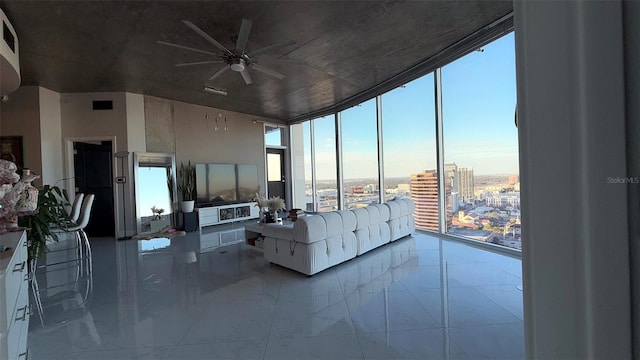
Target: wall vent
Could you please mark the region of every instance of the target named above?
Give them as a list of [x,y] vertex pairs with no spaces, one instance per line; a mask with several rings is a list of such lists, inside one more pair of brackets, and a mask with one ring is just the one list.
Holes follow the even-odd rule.
[[113,101],[111,100],[94,100],[93,103],[93,110],[113,110]]

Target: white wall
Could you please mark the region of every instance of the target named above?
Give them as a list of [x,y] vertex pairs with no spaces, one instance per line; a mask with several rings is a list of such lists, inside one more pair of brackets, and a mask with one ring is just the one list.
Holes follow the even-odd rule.
[[[80,141],[111,140],[114,153],[121,151],[129,151],[127,132],[128,128],[127,121],[127,93],[61,93],[62,137],[65,142],[67,176],[73,176],[73,161],[69,146],[74,141]],[[123,174],[121,171],[120,160],[113,157],[114,178],[114,204],[115,212],[114,216],[118,237],[122,237],[124,233],[124,225],[122,201],[122,190],[127,203],[126,213],[127,235],[133,235],[135,220],[132,204],[132,193],[130,186],[132,181],[131,160],[125,161]],[[113,100],[113,110],[93,110],[93,100]],[[115,176],[126,176],[128,180],[126,187],[115,183]]]
[[[63,93],[61,96],[62,132],[63,138],[90,138],[116,136],[115,152],[120,151],[128,150],[127,135],[127,118],[126,93]],[[93,110],[93,100],[113,100],[113,110]]]
[[[265,191],[264,152],[264,132],[262,123],[252,123],[256,116],[179,102],[173,102],[174,113],[173,118],[175,126],[176,164],[189,161],[193,163],[227,163],[254,164],[258,165],[258,175],[262,191]],[[221,120],[217,121],[219,130],[215,132],[215,119],[219,113],[223,115]],[[227,130],[224,132],[224,117],[227,117]]]
[[[126,191],[125,196],[127,209],[132,209],[126,213],[132,216],[126,216],[130,219],[127,226],[127,231],[131,230],[133,235],[137,230],[137,225],[136,202],[133,166],[133,152],[146,152],[145,115],[144,96],[140,94],[126,93],[126,109],[127,131],[127,148],[130,153],[126,159],[125,163],[128,169],[131,171],[126,184]],[[120,187],[123,185],[116,185]]]
[[42,168],[42,176],[41,180],[43,184],[49,184],[53,185],[65,177],[63,169],[63,153],[62,128],[60,100],[60,94],[45,88],[39,86],[40,130]]
[[533,359],[570,358],[631,358],[631,326],[627,184],[612,183],[609,179],[627,177],[626,166],[622,18],[621,3],[617,1],[601,2],[542,2],[519,0],[514,3],[516,46],[523,239],[523,268],[525,323],[527,357]]
[[[42,174],[41,144],[40,135],[40,117],[39,94],[39,88],[34,86],[24,86],[19,88],[14,92],[9,95],[8,101],[4,102],[0,102],[0,112],[1,122],[0,135],[5,136],[23,136],[23,156],[24,166],[31,169],[38,174]],[[33,185],[42,185],[42,179],[35,180]]]
[[145,129],[145,119],[144,96],[140,94],[126,93],[126,100],[127,140],[127,147],[129,152],[147,152]]

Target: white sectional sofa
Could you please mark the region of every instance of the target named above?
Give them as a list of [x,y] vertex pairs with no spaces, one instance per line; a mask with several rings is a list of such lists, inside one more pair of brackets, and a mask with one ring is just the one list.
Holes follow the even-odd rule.
[[365,253],[373,249],[411,234],[416,230],[413,217],[414,203],[409,199],[396,199],[383,204],[373,204],[361,209],[335,211],[300,217],[293,226],[270,225],[263,228],[265,260],[297,271],[307,275],[311,275]]

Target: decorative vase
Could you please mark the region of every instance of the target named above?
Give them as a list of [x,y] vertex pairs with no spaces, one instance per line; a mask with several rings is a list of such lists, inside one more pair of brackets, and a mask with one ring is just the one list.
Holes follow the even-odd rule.
[[31,212],[37,210],[38,191],[31,183],[34,179],[34,177],[30,176],[30,169],[24,168],[21,180],[25,185],[16,204],[15,210],[19,212]]
[[195,202],[194,200],[190,200],[188,201],[182,201],[181,205],[181,209],[183,213],[190,213],[194,211]]
[[265,212],[265,223],[275,223],[275,218],[271,212]]

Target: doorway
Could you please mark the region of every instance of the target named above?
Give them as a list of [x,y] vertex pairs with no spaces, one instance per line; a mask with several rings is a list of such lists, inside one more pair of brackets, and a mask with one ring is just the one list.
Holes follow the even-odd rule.
[[73,159],[75,178],[76,193],[95,194],[94,204],[93,205],[89,222],[85,230],[90,237],[110,237],[115,236],[115,227],[113,193],[113,182],[112,141],[98,141],[93,143],[83,142],[73,142],[74,154]]
[[268,197],[278,196],[286,201],[286,182],[284,161],[285,155],[285,150],[277,148],[266,148],[266,154],[267,164],[266,168],[267,172],[267,185]]

